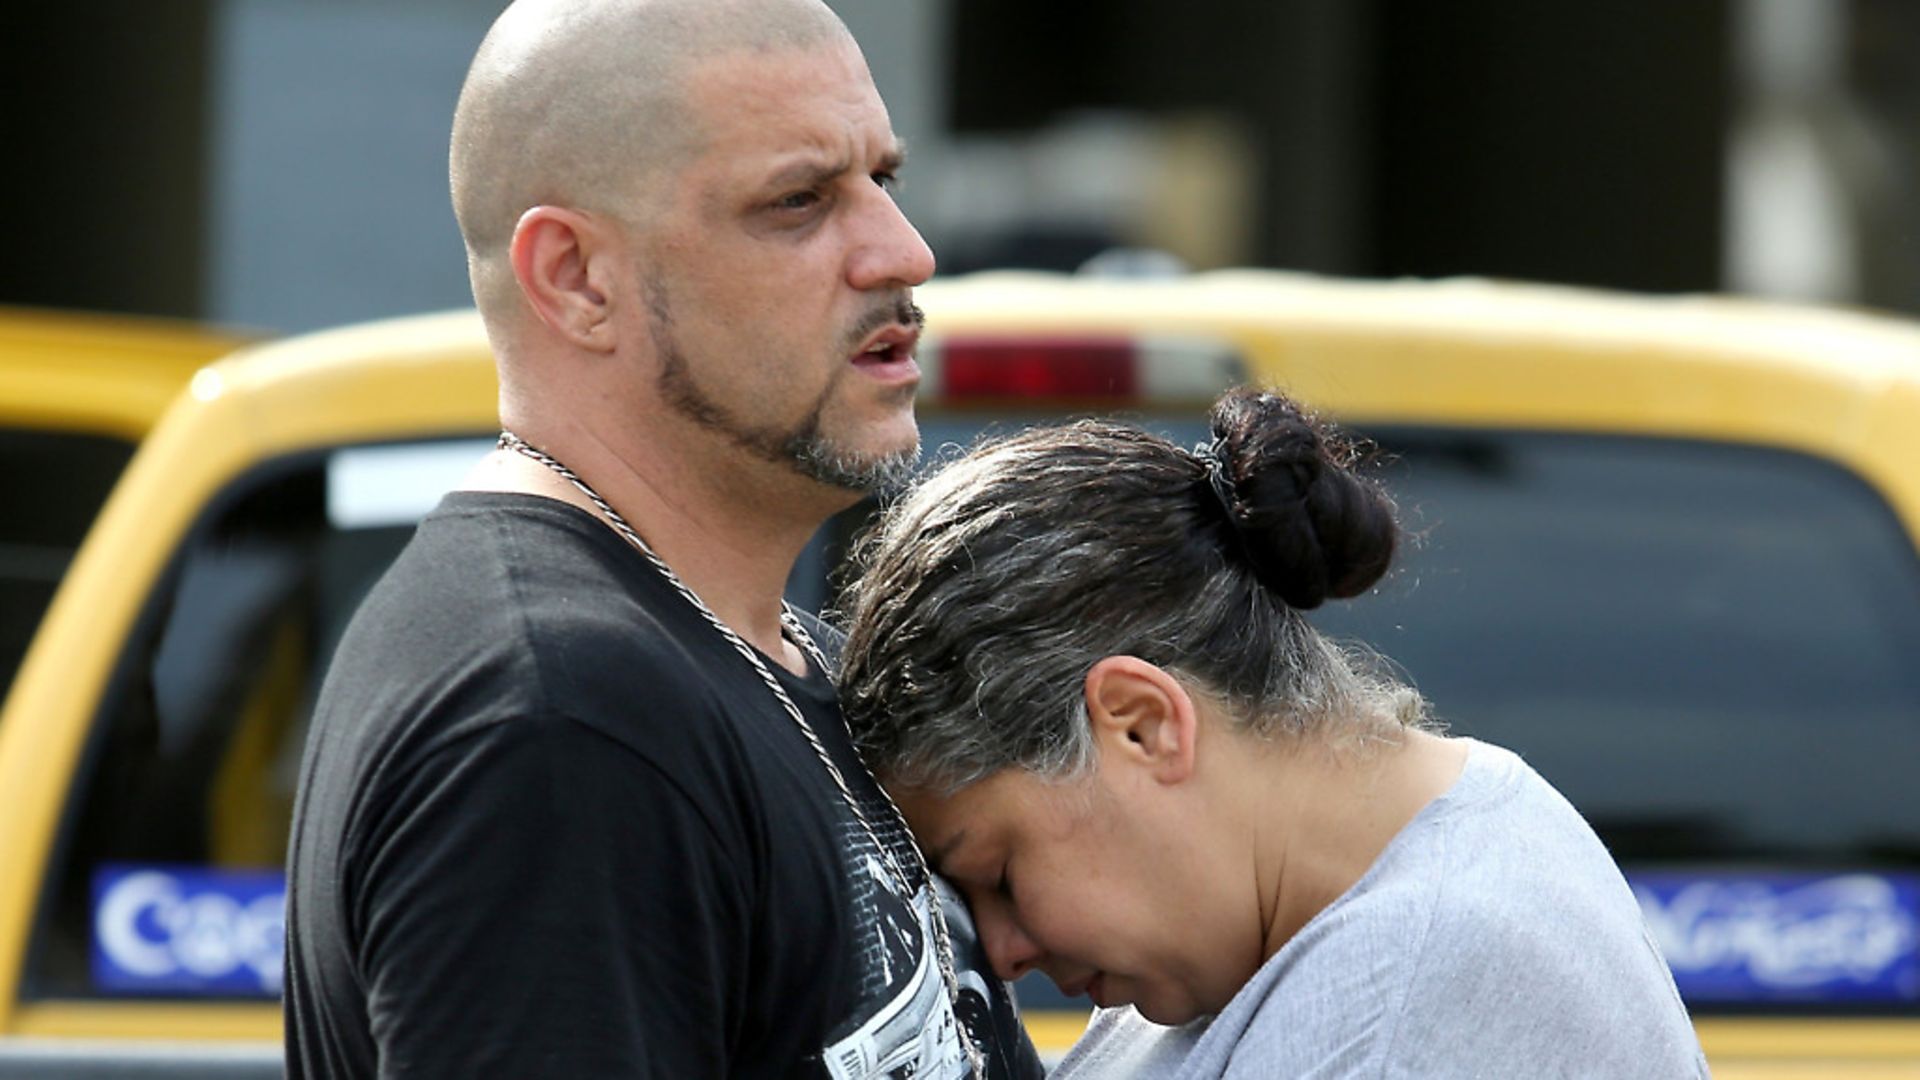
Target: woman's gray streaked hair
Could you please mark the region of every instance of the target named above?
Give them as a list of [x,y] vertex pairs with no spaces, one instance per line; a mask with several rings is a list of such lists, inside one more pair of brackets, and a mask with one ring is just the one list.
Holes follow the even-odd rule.
[[[882,516],[855,552],[858,575],[845,600],[850,626],[841,681],[843,707],[857,743],[876,772],[892,781],[953,791],[1012,766],[1055,780],[1084,775],[1095,759],[1082,695],[1087,671],[1107,655],[1132,655],[1167,669],[1257,733],[1392,738],[1427,719],[1419,694],[1381,673],[1371,654],[1332,643],[1309,625],[1299,609],[1363,591],[1385,571],[1397,532],[1385,493],[1353,472],[1348,444],[1279,395],[1237,391],[1214,407],[1215,453],[1196,455],[1134,428],[1093,421],[1036,430],[980,446],[922,483]],[[1209,458],[1227,482],[1209,484]]]

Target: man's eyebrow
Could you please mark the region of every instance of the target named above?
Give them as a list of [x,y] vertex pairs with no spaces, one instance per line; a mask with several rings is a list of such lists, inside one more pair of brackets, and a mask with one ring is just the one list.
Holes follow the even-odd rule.
[[809,187],[825,183],[845,173],[851,166],[851,161],[844,159],[805,158],[794,162],[774,172],[766,182],[769,188]]
[[936,873],[946,876],[947,872],[944,868],[944,863],[965,840],[967,836],[966,828],[957,831],[936,849],[932,850],[928,856],[929,865]]
[[[844,174],[854,166],[850,158],[803,158],[775,171],[768,179],[767,186],[773,188],[808,187],[826,183]],[[874,172],[896,173],[904,167],[907,160],[907,149],[904,141],[896,139],[891,147],[881,154]]]

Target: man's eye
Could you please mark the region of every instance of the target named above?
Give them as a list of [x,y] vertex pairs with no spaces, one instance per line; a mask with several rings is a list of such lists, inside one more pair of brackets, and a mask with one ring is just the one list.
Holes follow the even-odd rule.
[[995,886],[996,893],[1003,898],[1011,901],[1013,897],[1013,891],[1007,867],[1003,866]]
[[896,173],[889,171],[879,171],[871,174],[871,178],[875,184],[891,194],[897,192],[900,182]]
[[809,190],[790,193],[776,200],[773,205],[775,209],[785,211],[803,211],[811,208],[820,202],[820,197],[817,192]]

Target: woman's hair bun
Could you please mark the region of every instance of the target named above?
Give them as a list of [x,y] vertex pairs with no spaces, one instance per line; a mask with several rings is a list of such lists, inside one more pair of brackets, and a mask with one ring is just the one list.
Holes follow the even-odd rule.
[[1381,487],[1354,471],[1359,456],[1353,444],[1330,426],[1323,425],[1282,394],[1241,387],[1217,401],[1209,417],[1224,481],[1222,494],[1231,499],[1229,514],[1241,549],[1260,581],[1292,608],[1315,609],[1327,599],[1359,595],[1378,581],[1389,567],[1399,533],[1392,502]]

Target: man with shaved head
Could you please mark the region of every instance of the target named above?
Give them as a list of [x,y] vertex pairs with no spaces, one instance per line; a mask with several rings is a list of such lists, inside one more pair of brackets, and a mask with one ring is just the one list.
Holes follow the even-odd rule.
[[933,256],[887,192],[904,156],[856,44],[820,0],[521,0],[505,10],[478,51],[456,110],[451,157],[452,197],[500,378],[501,445],[428,519],[349,625],[320,696],[302,773],[290,854],[286,1012],[290,1076],[727,1077],[1032,1077],[1040,1073],[1005,991],[891,805],[854,754],[827,676],[836,642],[820,623],[784,607],[782,588],[807,539],[828,516],[909,473],[919,446],[912,408],[920,318],[911,290],[933,273]]

